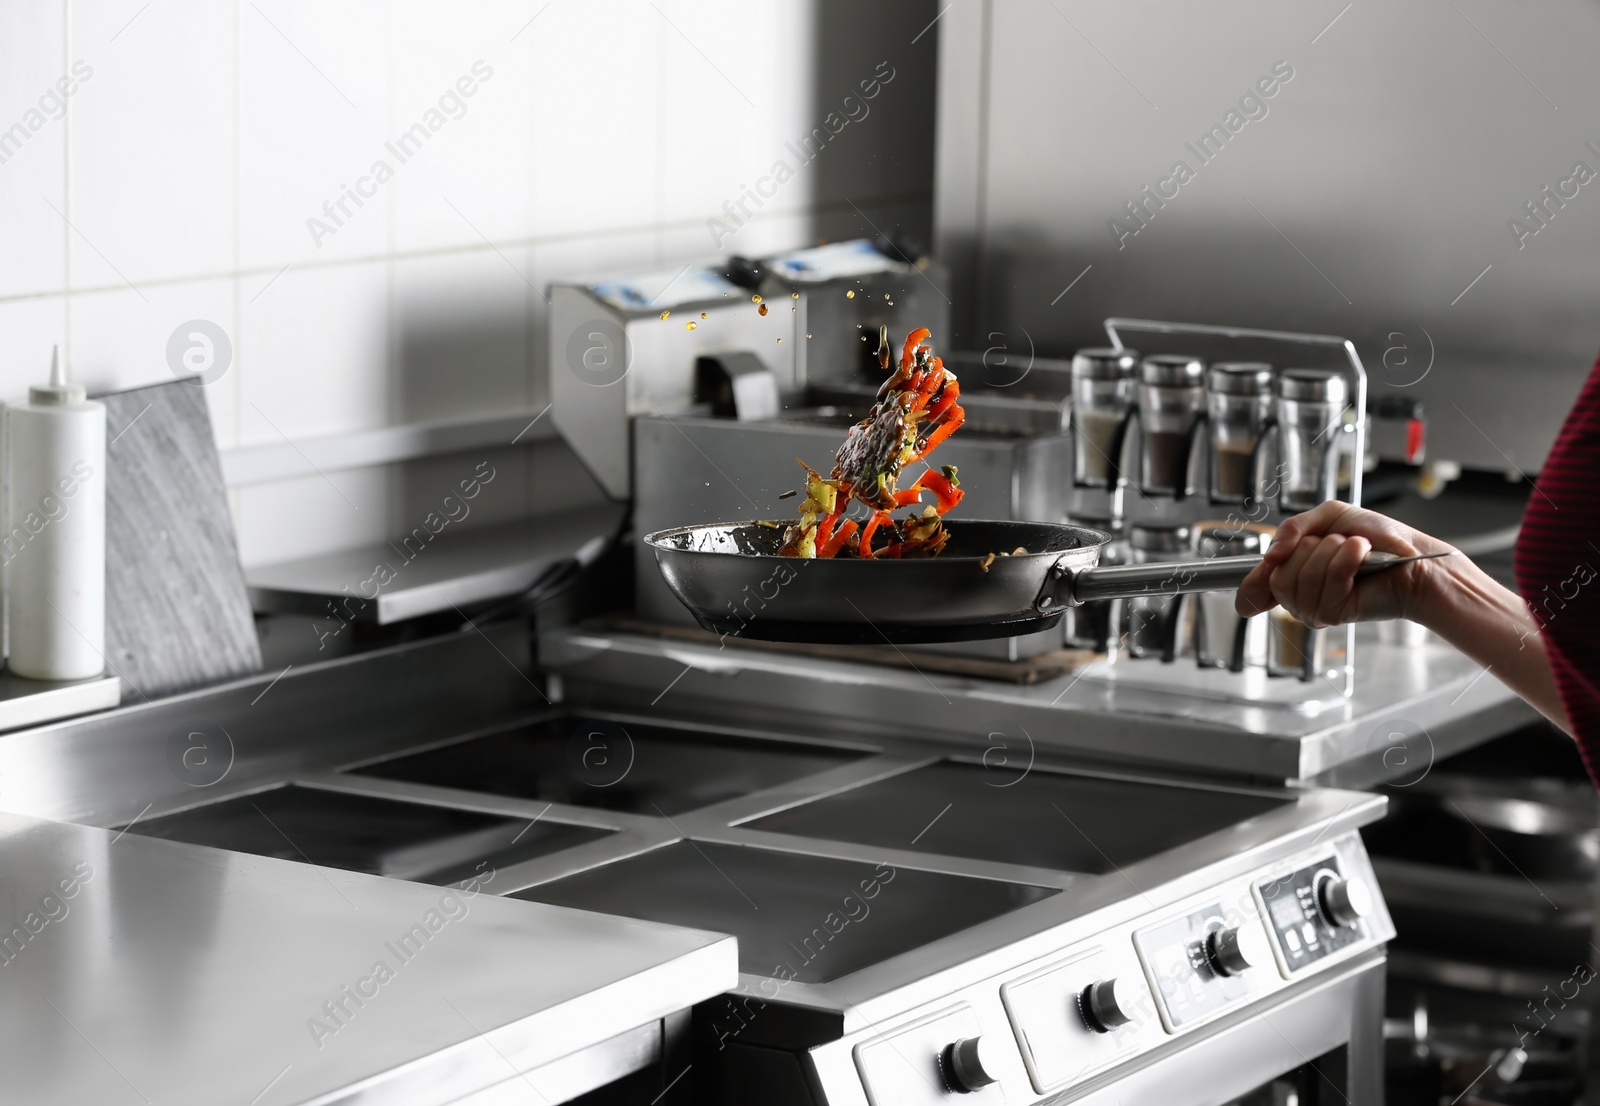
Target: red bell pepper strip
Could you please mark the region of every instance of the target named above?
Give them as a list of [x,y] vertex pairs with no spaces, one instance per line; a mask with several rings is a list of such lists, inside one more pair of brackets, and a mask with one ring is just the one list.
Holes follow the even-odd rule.
[[901,369],[907,373],[912,369],[915,349],[922,341],[931,336],[931,330],[927,328],[918,328],[909,334],[904,344],[900,361]]
[[848,544],[849,538],[858,530],[858,524],[852,519],[845,519],[826,542],[818,545],[817,556],[824,558],[832,558]]
[[875,555],[871,549],[871,540],[874,534],[881,524],[886,521],[892,521],[888,513],[880,510],[875,510],[863,528],[858,549],[858,555],[864,559],[872,559]]
[[815,532],[814,541],[815,547],[820,550],[828,541],[832,534],[834,525],[843,513],[842,509],[824,517],[818,524]]
[[963,490],[949,481],[941,472],[930,469],[924,472],[918,479],[918,485],[932,492],[936,498],[935,511],[942,516],[958,504],[965,495]]
[[927,416],[930,421],[936,421],[948,411],[956,405],[960,394],[959,383],[953,379],[945,384],[943,391],[938,400],[929,411]]

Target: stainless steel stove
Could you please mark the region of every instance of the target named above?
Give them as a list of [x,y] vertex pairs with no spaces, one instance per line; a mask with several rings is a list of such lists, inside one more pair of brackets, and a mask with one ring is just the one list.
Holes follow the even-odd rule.
[[572,714],[550,709],[492,727],[411,744],[134,821],[132,832],[443,884],[468,877],[493,894],[736,935],[742,976],[737,990],[694,1010],[689,1073],[663,1102],[914,1104],[952,1101],[1227,1103],[1296,1068],[1353,1103],[1379,1100],[1384,946],[1394,933],[1356,828],[1381,816],[1384,799],[1360,793],[1258,789],[1087,771],[1059,762],[1003,763],[894,734],[847,740],[789,729],[716,727],[636,715]]

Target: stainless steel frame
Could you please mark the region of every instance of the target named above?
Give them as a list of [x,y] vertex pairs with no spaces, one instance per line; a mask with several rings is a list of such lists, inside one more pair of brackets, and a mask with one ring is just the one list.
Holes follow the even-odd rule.
[[[1347,339],[1329,335],[1113,317],[1105,320],[1104,328],[1114,348],[1123,349],[1122,331],[1219,339],[1256,341],[1335,351],[1343,355],[1352,387],[1354,418],[1354,462],[1351,466],[1350,502],[1357,507],[1361,505],[1364,462],[1367,437],[1367,373],[1354,343]],[[1345,630],[1346,648],[1343,669],[1343,696],[1350,698],[1355,691],[1355,624],[1349,624]],[[1119,487],[1113,494],[1114,514],[1120,516],[1123,489]]]

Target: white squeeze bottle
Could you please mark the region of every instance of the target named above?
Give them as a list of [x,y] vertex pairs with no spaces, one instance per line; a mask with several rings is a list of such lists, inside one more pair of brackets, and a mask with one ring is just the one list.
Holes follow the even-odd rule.
[[87,400],[83,386],[68,382],[57,348],[53,354],[50,383],[30,388],[28,402],[5,409],[4,489],[0,560],[4,575],[9,666],[14,675],[43,680],[75,680],[98,676],[105,670],[105,491],[106,409],[102,404]]

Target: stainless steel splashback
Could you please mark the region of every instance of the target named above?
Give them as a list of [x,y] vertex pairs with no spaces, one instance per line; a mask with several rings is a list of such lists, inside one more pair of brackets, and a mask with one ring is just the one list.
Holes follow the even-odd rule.
[[1373,377],[1373,392],[1403,391],[1427,403],[1431,456],[1498,471],[1536,470],[1600,344],[1600,155],[1599,6],[1570,0],[1510,9],[1479,0],[1439,3],[1281,5],[1255,0],[1217,6],[1068,0],[955,0],[941,19],[936,214],[937,252],[950,267],[959,345],[1058,356],[1105,339],[1099,321],[1116,314],[1339,334],[1354,339]]

